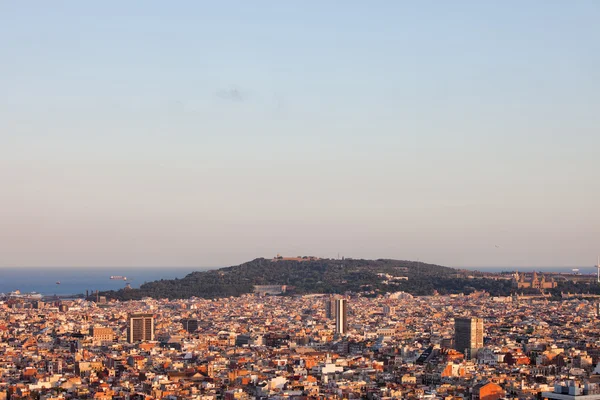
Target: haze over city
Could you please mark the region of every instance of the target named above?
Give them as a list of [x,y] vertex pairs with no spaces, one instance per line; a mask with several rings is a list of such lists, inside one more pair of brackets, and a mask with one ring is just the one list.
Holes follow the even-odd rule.
[[73,2],[0,3],[0,266],[224,266],[274,254],[419,260],[448,266],[593,266],[600,249],[600,111],[599,2],[470,2],[265,2]]

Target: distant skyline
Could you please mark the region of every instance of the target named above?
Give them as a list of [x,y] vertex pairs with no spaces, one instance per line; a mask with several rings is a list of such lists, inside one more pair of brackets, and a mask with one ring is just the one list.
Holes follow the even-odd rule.
[[405,259],[458,267],[536,266],[592,266],[600,252],[600,28],[599,1],[412,2],[232,1],[209,2],[115,1],[0,2],[0,266],[226,266],[279,254]]

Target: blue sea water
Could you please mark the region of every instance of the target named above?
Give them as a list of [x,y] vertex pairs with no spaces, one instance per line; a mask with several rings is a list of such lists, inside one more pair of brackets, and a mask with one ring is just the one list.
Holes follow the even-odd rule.
[[[132,288],[138,288],[141,284],[155,280],[181,278],[192,272],[206,270],[211,268],[189,267],[157,267],[149,268],[137,267],[133,268],[129,267],[122,268],[110,267],[24,267],[20,268],[10,267],[0,268],[0,293],[7,293],[17,290],[23,292],[36,292],[45,295],[67,295],[80,294],[89,291],[117,290],[125,287],[128,282]],[[127,280],[110,280],[111,275],[127,276]]]
[[526,272],[531,272],[536,271],[536,272],[559,273],[575,273],[574,269],[579,271],[576,272],[583,275],[596,274],[597,272],[597,268],[593,266],[577,267],[535,267],[527,266],[497,267],[465,267],[457,266],[453,268],[456,268],[470,270],[475,270],[483,272],[497,272],[495,273],[511,271]]

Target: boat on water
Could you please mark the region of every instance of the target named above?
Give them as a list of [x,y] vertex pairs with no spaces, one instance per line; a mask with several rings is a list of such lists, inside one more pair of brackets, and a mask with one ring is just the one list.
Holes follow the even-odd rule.
[[56,281],[56,284],[59,285],[60,285],[61,282],[60,281]]
[[125,276],[113,275],[109,277],[111,278],[109,279],[114,280],[127,280],[127,277]]
[[32,299],[40,299],[42,298],[42,294],[35,292],[26,293],[22,293],[18,290],[9,293],[7,297],[11,298]]

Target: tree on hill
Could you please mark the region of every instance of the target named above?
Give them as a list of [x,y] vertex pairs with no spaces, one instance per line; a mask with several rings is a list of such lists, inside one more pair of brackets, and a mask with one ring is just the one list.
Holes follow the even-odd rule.
[[[370,292],[381,293],[403,291],[416,295],[431,295],[436,290],[441,294],[470,292],[476,290],[485,290],[495,295],[510,294],[510,284],[505,281],[497,281],[489,279],[465,279],[456,269],[419,262],[383,259],[375,260],[347,259],[343,260],[319,259],[303,261],[287,260],[273,260],[260,258],[239,265],[214,270],[190,273],[182,279],[162,280],[145,283],[138,289],[123,289],[118,291],[102,292],[105,296],[122,300],[140,299],[144,297],[163,298],[185,298],[194,297],[212,298],[236,296],[252,292],[255,285],[293,285],[295,294],[320,293]],[[406,277],[408,280],[393,280],[385,283],[385,276]]]

